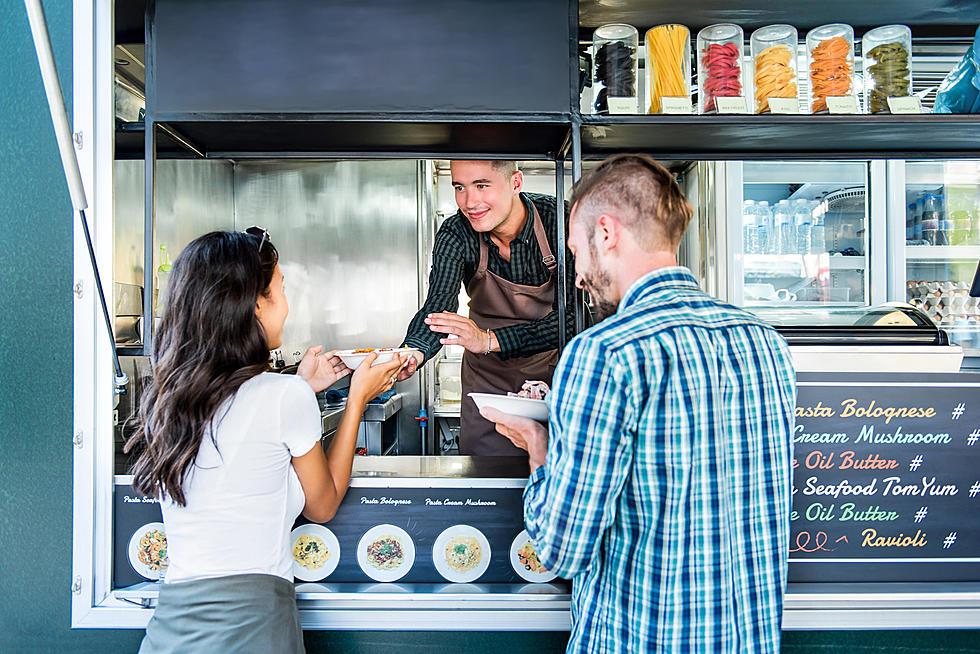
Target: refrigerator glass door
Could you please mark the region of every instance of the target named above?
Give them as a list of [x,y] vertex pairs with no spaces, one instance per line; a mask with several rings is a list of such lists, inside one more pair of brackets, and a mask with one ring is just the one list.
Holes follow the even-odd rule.
[[[742,162],[741,196],[742,226],[741,239],[733,238],[733,243],[742,243],[741,304],[747,308],[781,306],[788,309],[813,308],[832,306],[866,306],[871,302],[869,291],[869,162]],[[813,320],[820,321],[820,314],[815,312]]]
[[908,302],[922,310],[949,334],[951,342],[961,345],[969,356],[980,354],[980,311],[977,298],[970,297],[969,292],[980,258],[980,160],[952,160],[951,161],[907,162],[905,170],[905,290]]

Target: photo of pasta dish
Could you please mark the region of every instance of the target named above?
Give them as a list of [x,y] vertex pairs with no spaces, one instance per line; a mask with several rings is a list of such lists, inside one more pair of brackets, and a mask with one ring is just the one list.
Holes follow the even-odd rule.
[[297,539],[293,549],[293,559],[300,565],[310,570],[315,570],[321,568],[331,556],[330,550],[320,537],[304,534]]
[[367,547],[366,552],[368,563],[373,567],[379,570],[392,570],[400,566],[404,560],[404,549],[399,539],[392,535],[383,535],[373,540]]
[[480,563],[482,552],[480,545],[476,538],[468,536],[457,536],[452,538],[446,543],[445,550],[445,557],[448,565],[457,572],[462,573],[467,572],[473,569]]
[[157,529],[153,529],[146,532],[140,539],[138,549],[138,555],[139,561],[152,571],[158,571],[165,570],[169,564],[169,560],[167,554],[167,543],[165,533]]
[[517,556],[526,569],[531,572],[539,574],[548,572],[548,570],[542,565],[537,556],[532,542],[529,541],[518,549]]

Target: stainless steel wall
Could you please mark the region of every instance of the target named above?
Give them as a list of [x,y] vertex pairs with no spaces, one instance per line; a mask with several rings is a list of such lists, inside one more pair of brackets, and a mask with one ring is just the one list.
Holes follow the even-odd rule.
[[[283,354],[288,364],[294,362],[309,345],[322,344],[327,349],[400,346],[408,323],[419,307],[418,251],[420,179],[417,161],[366,161],[300,162],[281,161],[239,162],[234,167],[236,229],[255,224],[267,228],[279,252],[290,309],[284,332]],[[413,419],[420,407],[420,381],[418,375],[398,385],[397,390],[406,394],[399,422],[402,454],[419,452],[418,429]]]
[[[166,245],[171,262],[186,244],[198,236],[213,230],[234,229],[234,181],[231,162],[218,160],[162,160],[157,163],[156,221],[156,242],[158,246],[154,253],[154,267],[159,266],[159,245]],[[143,160],[120,160],[114,162],[114,244],[113,281],[143,286],[144,167]]]

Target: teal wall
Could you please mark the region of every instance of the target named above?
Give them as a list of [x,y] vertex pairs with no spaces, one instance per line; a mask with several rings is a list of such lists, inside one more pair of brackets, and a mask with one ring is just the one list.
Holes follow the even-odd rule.
[[[22,3],[17,0],[0,1],[0,358],[0,528],[0,653],[55,652],[84,653],[135,652],[143,632],[134,630],[70,630],[70,603],[72,368],[72,215]],[[458,651],[517,654],[543,654],[564,651],[565,633],[314,632],[306,634],[309,653],[328,652],[423,654]],[[792,632],[785,634],[783,651],[789,654],[834,654],[876,652],[980,652],[980,632],[954,631],[876,632]],[[71,92],[71,3],[67,0],[51,0],[44,2],[63,87]]]

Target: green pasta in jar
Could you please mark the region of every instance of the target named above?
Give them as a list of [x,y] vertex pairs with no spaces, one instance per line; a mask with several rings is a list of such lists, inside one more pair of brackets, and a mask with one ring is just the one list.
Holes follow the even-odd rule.
[[865,75],[865,101],[869,113],[890,113],[888,98],[909,97],[912,92],[912,81],[910,65],[911,39],[911,30],[905,25],[891,25],[870,30],[862,39],[864,55]]

